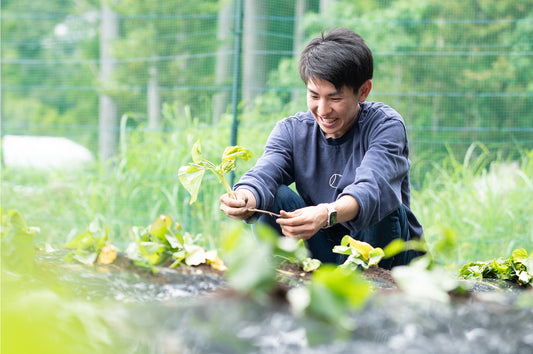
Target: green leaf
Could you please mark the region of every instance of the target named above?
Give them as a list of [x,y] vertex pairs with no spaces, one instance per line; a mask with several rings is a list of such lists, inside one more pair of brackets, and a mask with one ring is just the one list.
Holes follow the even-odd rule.
[[189,164],[189,166],[183,166],[179,168],[178,173],[178,177],[184,188],[188,191],[191,196],[189,203],[192,204],[196,201],[199,191],[202,180],[205,173],[205,169],[201,166],[193,164]]
[[248,150],[239,146],[228,146],[223,153],[221,165],[217,165],[205,159],[201,152],[200,142],[198,139],[193,145],[191,153],[193,159],[193,163],[189,163],[189,165],[180,167],[178,173],[179,179],[183,186],[188,190],[191,195],[190,205],[196,200],[205,170],[210,170],[223,185],[227,193],[231,195],[232,191],[224,175],[234,169],[235,165],[235,158],[240,157],[246,161],[254,155]]
[[198,164],[202,162],[204,159],[201,152],[201,147],[200,140],[197,140],[193,145],[191,152],[192,158],[194,163]]
[[352,253],[352,249],[350,247],[341,245],[337,245],[336,247],[335,245],[332,251],[332,252],[340,254],[349,255],[353,254]]
[[403,251],[405,246],[405,242],[403,239],[397,238],[390,242],[384,249],[384,256],[387,258],[393,257]]
[[450,297],[448,293],[452,290],[458,288],[459,282],[455,277],[451,275],[443,268],[435,267],[430,270],[428,268],[431,263],[430,257],[419,257],[407,266],[397,266],[392,269],[392,274],[399,288],[411,297],[416,298],[432,299],[438,301],[446,303],[450,302]]
[[178,249],[183,247],[183,245],[180,241],[176,235],[169,230],[165,235],[165,239],[167,240],[169,244],[172,249]]
[[168,216],[163,214],[161,214],[150,227],[150,233],[158,238],[158,239],[163,240],[165,239],[165,235],[168,231],[172,223],[172,219]]
[[195,245],[186,245],[185,248],[186,252],[185,263],[190,266],[195,266],[206,263],[206,250],[202,247]]
[[308,257],[304,259],[302,263],[302,267],[305,272],[312,272],[316,270],[320,267],[322,263],[320,260]]
[[220,166],[223,172],[224,173],[228,173],[235,168],[235,161],[237,157],[241,158],[245,161],[247,161],[255,155],[251,151],[243,147],[239,146],[228,146],[224,151],[222,157],[222,162]]
[[512,252],[511,259],[516,262],[523,264],[527,266],[528,264],[528,259],[529,259],[527,251],[525,249],[521,248],[522,249],[516,249]]
[[309,312],[332,323],[337,323],[341,320],[349,315],[349,311],[356,309],[360,309],[367,301],[372,292],[370,283],[365,280],[358,272],[349,271],[340,267],[336,267],[330,264],[325,264],[316,271],[313,274],[310,286],[310,292],[311,298],[309,308]]
[[267,298],[268,293],[274,288],[276,275],[276,265],[274,262],[273,251],[277,236],[272,236],[273,232],[272,229],[264,225],[257,225],[255,232],[258,238],[255,239],[250,230],[245,228],[245,226],[239,223],[232,228],[223,233],[221,241],[221,256],[228,267],[227,273],[228,282],[233,288],[242,293],[250,294],[256,299],[260,301]]
[[525,285],[530,283],[533,277],[532,275],[528,274],[529,273],[525,271],[521,271],[518,275],[518,280],[520,284]]
[[141,255],[144,259],[148,260],[151,265],[157,265],[165,263],[170,259],[171,255],[165,248],[164,246],[159,243],[153,242],[138,242],[139,250]]
[[78,235],[72,240],[66,244],[67,248],[73,249],[72,254],[65,257],[65,261],[69,261],[76,260],[86,265],[94,264],[98,257],[102,249],[107,243],[109,230],[101,226],[99,218],[95,218],[90,224],[86,231]]
[[377,265],[385,255],[384,251],[380,248],[374,248],[374,249],[370,251],[368,265],[370,266]]
[[73,255],[73,258],[79,262],[83,264],[90,265],[94,264],[96,262],[98,255],[98,253],[94,251],[86,250],[80,250],[79,252]]
[[6,216],[2,212],[1,235],[1,242],[0,246],[2,251],[1,264],[3,269],[8,269],[20,273],[30,273],[34,268],[34,256],[35,252],[34,241],[34,234],[39,231],[35,228],[28,227],[24,218],[17,210],[9,210]]
[[358,266],[362,268],[363,269],[368,269],[369,266],[367,262],[361,258],[361,256],[357,253],[355,254],[351,254],[347,259],[344,264],[340,266],[346,269],[355,270],[359,267]]
[[352,240],[351,236],[347,235],[345,235],[341,240],[341,246],[348,246],[350,242],[351,238]]

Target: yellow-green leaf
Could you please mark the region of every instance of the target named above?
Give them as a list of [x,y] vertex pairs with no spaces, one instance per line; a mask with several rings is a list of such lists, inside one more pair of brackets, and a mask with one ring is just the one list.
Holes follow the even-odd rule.
[[168,216],[163,214],[161,214],[150,227],[150,233],[155,236],[162,240],[165,238],[165,234],[169,229],[172,223],[172,219]]
[[189,204],[191,204],[195,202],[197,198],[199,191],[200,186],[205,172],[205,169],[200,166],[193,164],[189,164],[189,166],[181,166],[178,172],[178,177],[184,188],[188,191],[191,196]]
[[224,151],[222,157],[222,161],[221,165],[220,165],[225,174],[229,172],[235,167],[235,161],[237,157],[241,158],[245,161],[247,161],[255,155],[249,150],[241,146],[228,146]]
[[347,237],[348,245],[356,250],[363,258],[363,259],[368,260],[370,256],[370,253],[373,249],[373,247],[369,244],[368,243],[356,240],[349,236],[345,236],[343,239]]
[[193,161],[195,163],[200,163],[203,159],[203,157],[201,151],[201,147],[200,140],[197,140],[193,145],[191,152]]
[[384,253],[385,257],[389,258],[394,256],[398,254],[404,250],[405,246],[405,242],[403,239],[397,238],[390,242],[384,249]]

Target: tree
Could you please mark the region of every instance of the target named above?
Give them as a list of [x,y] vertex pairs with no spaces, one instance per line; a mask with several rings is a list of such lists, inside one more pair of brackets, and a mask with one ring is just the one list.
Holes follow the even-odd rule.
[[226,111],[230,101],[230,90],[225,88],[230,86],[232,81],[231,79],[233,74],[232,69],[232,65],[234,56],[233,45],[233,37],[235,34],[233,29],[235,20],[234,22],[235,1],[231,0],[224,0],[219,9],[217,27],[217,40],[218,44],[215,74],[215,85],[220,88],[218,92],[214,94],[213,101],[213,116],[212,120],[214,124],[219,121],[222,114]]
[[261,93],[260,89],[264,87],[267,77],[267,63],[266,58],[267,44],[266,35],[268,27],[267,19],[265,17],[267,14],[265,1],[261,0],[244,0],[244,7],[243,49],[243,72],[242,99],[245,105],[249,106],[253,105],[255,98]]
[[99,73],[101,84],[105,91],[100,93],[99,102],[99,154],[103,163],[116,155],[118,147],[118,141],[116,128],[118,125],[118,108],[116,103],[112,97],[105,92],[112,83],[111,79],[114,73],[115,67],[115,60],[112,53],[112,47],[113,41],[117,39],[119,26],[117,16],[104,1],[101,6],[100,47],[100,73]]

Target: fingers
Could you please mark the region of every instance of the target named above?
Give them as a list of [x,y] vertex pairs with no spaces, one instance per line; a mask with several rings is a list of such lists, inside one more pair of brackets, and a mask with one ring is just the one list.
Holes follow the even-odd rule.
[[234,192],[232,196],[225,194],[220,197],[220,210],[224,212],[227,216],[232,218],[242,220],[250,217],[250,216],[254,214],[247,209],[255,206],[255,199],[252,192],[247,191],[243,191],[239,190],[239,191]]
[[320,216],[323,212],[322,207],[310,206],[290,212],[282,211],[280,213],[282,217],[277,219],[276,222],[281,226],[282,232],[286,237],[297,238],[306,240],[310,238],[314,235],[321,229]]
[[227,206],[231,208],[241,208],[246,206],[246,200],[240,196],[236,194],[233,195],[233,197],[227,194],[225,194],[220,197],[220,201],[221,205],[223,205]]

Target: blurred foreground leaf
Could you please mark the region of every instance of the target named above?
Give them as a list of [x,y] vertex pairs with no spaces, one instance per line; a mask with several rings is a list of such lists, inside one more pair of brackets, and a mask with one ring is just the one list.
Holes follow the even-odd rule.
[[11,271],[22,274],[31,273],[34,266],[34,259],[35,249],[33,244],[34,240],[34,235],[40,231],[36,228],[28,227],[24,218],[17,210],[9,210],[5,216],[1,208],[1,259],[2,269]]

